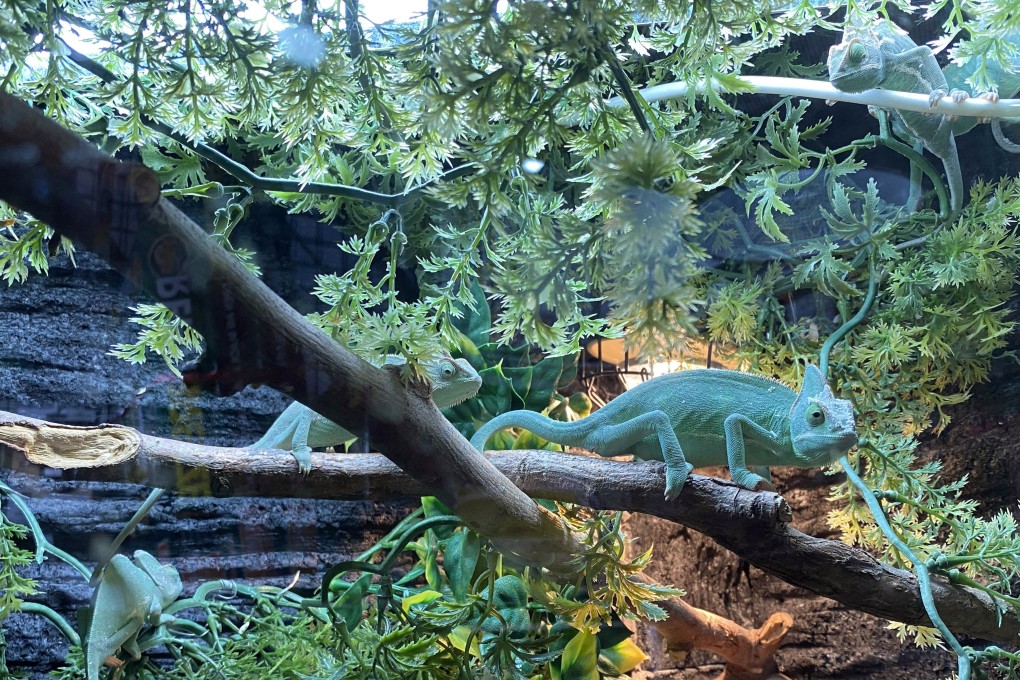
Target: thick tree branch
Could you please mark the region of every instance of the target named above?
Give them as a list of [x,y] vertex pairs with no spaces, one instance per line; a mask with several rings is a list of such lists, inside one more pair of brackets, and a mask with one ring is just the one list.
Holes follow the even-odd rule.
[[422,388],[408,390],[394,373],[375,368],[336,343],[285,303],[160,194],[157,177],[143,166],[118,162],[13,97],[0,92],[0,199],[27,211],[106,260],[130,282],[155,297],[203,334],[207,345],[202,374],[191,376],[190,383],[220,394],[234,393],[248,384],[263,383],[280,390],[350,430],[368,429],[372,443],[503,551],[516,554],[532,563],[562,568],[577,546],[558,518],[533,502],[473,449],[432,404]]
[[[678,500],[669,503],[661,498],[666,475],[662,463],[640,461],[626,462],[544,451],[517,451],[488,454],[489,461],[528,495],[604,509],[636,511],[661,517],[704,533],[759,568],[790,583],[874,615],[911,624],[928,625],[913,573],[877,562],[870,554],[839,542],[807,536],[789,526],[790,508],[782,497],[772,492],[752,492],[722,480],[692,474]],[[133,480],[197,495],[239,495],[388,500],[429,494],[429,489],[406,475],[379,454],[312,454],[313,471],[306,477],[298,474],[294,457],[284,452],[254,454],[244,449],[212,447],[141,435],[137,456],[115,466],[76,469],[65,474],[88,480]],[[1001,623],[993,601],[984,593],[935,578],[932,586],[940,613],[951,628],[961,634],[997,641],[1010,641],[1020,634],[1020,622],[1014,613],[1003,613]],[[10,441],[3,425],[14,422],[43,423],[20,415],[0,411],[0,439]],[[6,456],[5,465],[23,469],[28,465],[21,455]]]

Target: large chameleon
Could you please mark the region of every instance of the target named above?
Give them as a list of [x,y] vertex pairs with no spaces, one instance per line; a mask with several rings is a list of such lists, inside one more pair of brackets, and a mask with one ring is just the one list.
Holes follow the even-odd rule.
[[[949,90],[948,82],[930,48],[916,45],[907,34],[890,21],[879,19],[865,26],[849,22],[845,25],[842,41],[830,49],[828,57],[829,81],[842,92],[857,93],[874,88],[928,94],[931,106],[948,94],[955,101],[961,101],[969,96],[965,90]],[[951,211],[955,213],[963,206],[963,183],[952,121],[942,114],[929,114],[895,109],[892,113],[893,130],[898,136],[919,141],[932,153],[941,159],[949,183]]]
[[[993,59],[987,59],[985,65],[987,76],[997,90],[992,93],[983,93],[981,97],[994,101],[1001,97],[1010,99],[1020,93],[1020,55],[1016,55],[1008,63],[1003,64]],[[967,86],[966,80],[975,73],[981,61],[976,57],[972,57],[963,65],[952,63],[943,68],[943,72],[950,87],[963,89]],[[1000,147],[1011,153],[1020,153],[1020,146],[1006,137],[1001,126],[1003,119],[991,120],[991,127],[993,135]],[[971,130],[980,120],[970,116],[964,116],[953,121],[953,131],[956,136]],[[1003,38],[1006,42],[1015,46],[1020,46],[1020,30],[1004,34]],[[1008,117],[1005,122],[1018,123],[1020,120]]]
[[[263,437],[246,448],[250,450],[277,449],[289,450],[298,462],[300,472],[307,474],[311,468],[310,452],[313,448],[332,447],[354,440],[357,436],[299,402],[293,402],[276,420]],[[482,379],[466,360],[443,356],[436,360],[422,364],[432,386],[431,398],[438,408],[448,408],[474,396],[481,386]],[[404,357],[388,355],[383,366],[396,370],[405,363]]]
[[605,457],[630,453],[642,459],[664,460],[666,467],[665,499],[677,498],[692,468],[728,464],[732,480],[747,489],[770,488],[768,467],[776,465],[811,467],[827,465],[840,457],[857,442],[852,405],[849,401],[835,398],[817,366],[808,365],[800,394],[777,380],[730,370],[687,370],[656,377],[620,395],[587,417],[573,422],[559,422],[532,411],[513,411],[497,416],[481,427],[470,441],[480,451],[494,433],[508,427],[521,427],[557,444],[584,448]]

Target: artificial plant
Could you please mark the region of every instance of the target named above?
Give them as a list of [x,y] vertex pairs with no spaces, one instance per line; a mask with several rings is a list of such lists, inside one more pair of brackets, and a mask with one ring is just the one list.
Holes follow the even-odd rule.
[[[856,403],[869,446],[858,453],[866,483],[900,503],[890,519],[918,551],[1014,605],[1008,586],[1017,569],[1015,528],[1005,511],[985,517],[959,495],[964,480],[941,480],[938,464],[914,465],[916,434],[941,428],[1004,349],[1013,325],[1006,316],[1020,251],[1012,230],[1020,210],[1020,182],[995,177],[974,183],[959,215],[940,208],[937,198],[908,211],[867,174],[872,151],[883,144],[925,167],[924,159],[884,132],[830,145],[831,123],[809,99],[784,96],[759,113],[745,112],[739,95],[759,87],[742,75],[782,76],[813,84],[825,79],[821,61],[805,62],[789,44],[794,35],[828,36],[834,44],[844,17],[885,19],[895,11],[934,18],[953,58],[979,60],[971,78],[976,88],[988,85],[986,61],[1015,57],[1006,37],[1019,26],[1009,2],[946,0],[920,8],[908,2],[848,3],[841,14],[809,1],[783,4],[606,2],[520,3],[499,14],[486,2],[437,2],[419,23],[362,29],[356,1],[337,9],[264,2],[265,16],[248,15],[236,4],[125,2],[50,5],[14,0],[0,8],[0,60],[4,88],[44,108],[47,114],[112,151],[136,149],[170,192],[200,194],[221,212],[208,231],[252,268],[254,255],[232,245],[251,201],[272,201],[292,211],[309,212],[338,225],[338,242],[360,262],[350,273],[322,276],[317,287],[330,309],[319,320],[347,346],[367,356],[396,351],[414,362],[457,340],[456,318],[476,303],[469,284],[480,279],[497,308],[491,327],[504,342],[522,339],[555,355],[571,354],[590,336],[626,334],[633,346],[652,354],[682,353],[687,338],[707,336],[745,368],[791,378],[861,306],[871,277],[878,289],[867,318],[831,348],[830,380]],[[2,217],[11,234],[0,243],[0,273],[10,282],[45,266],[47,248],[70,247],[25,215],[9,209]],[[903,555],[883,538],[855,492],[838,484],[833,494],[845,504],[831,519],[846,537],[897,563]],[[137,345],[118,349],[138,361],[148,348],[171,360],[200,341],[158,308],[140,311],[148,329]],[[423,294],[411,302],[396,297],[394,272],[398,264],[416,267]],[[682,98],[652,103],[644,88],[672,83],[685,85]],[[388,275],[373,280],[368,263],[388,259]],[[924,167],[937,195],[945,194],[938,171]]]

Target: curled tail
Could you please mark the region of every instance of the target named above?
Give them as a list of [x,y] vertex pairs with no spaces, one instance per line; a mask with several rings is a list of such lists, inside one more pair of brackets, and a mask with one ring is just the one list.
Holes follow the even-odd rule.
[[1020,153],[1020,145],[1007,138],[1001,126],[1002,121],[997,119],[991,122],[993,136],[1000,147],[1010,153]]
[[533,411],[517,410],[498,415],[480,427],[470,440],[471,445],[481,452],[492,435],[505,428],[514,427],[523,428],[548,441],[567,446],[583,446],[584,438],[591,432],[593,425],[587,418],[572,422],[557,421]]

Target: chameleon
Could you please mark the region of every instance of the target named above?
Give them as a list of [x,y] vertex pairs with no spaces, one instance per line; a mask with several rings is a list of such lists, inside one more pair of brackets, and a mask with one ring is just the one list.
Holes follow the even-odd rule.
[[[245,448],[251,451],[270,449],[288,449],[298,462],[300,472],[307,474],[311,468],[310,452],[314,448],[331,447],[355,440],[357,436],[299,402],[294,402],[279,416],[262,438]],[[432,399],[438,408],[452,407],[475,395],[482,384],[482,379],[472,366],[464,359],[454,359],[448,356],[443,356],[438,359],[422,363],[423,367],[432,385]],[[405,358],[388,354],[383,366],[396,369],[405,364]]]
[[137,637],[144,625],[159,626],[167,623],[174,618],[163,614],[163,610],[179,597],[183,589],[181,578],[173,566],[160,564],[155,557],[144,551],[139,550],[134,553],[134,562],[123,555],[115,555],[105,567],[87,612],[87,626],[82,647],[84,653],[88,680],[98,680],[100,669],[105,660],[123,647],[134,659],[141,658]]
[[716,369],[685,370],[655,377],[627,391],[587,417],[571,422],[555,421],[539,413],[522,410],[506,412],[487,422],[472,435],[471,444],[480,452],[493,434],[507,427],[521,427],[556,444],[580,447],[606,457],[630,453],[639,458],[666,462],[665,499],[672,500],[678,496],[692,468],[728,464],[732,480],[748,490],[771,488],[768,466],[783,465],[802,467],[824,466],[836,460],[857,443],[853,409],[849,400],[835,398],[818,367],[808,364],[800,393],[773,378],[735,371]]
[[[982,97],[994,101],[1001,97],[1011,98],[1020,93],[1020,55],[1014,55],[1006,68],[999,62],[989,58],[984,64],[990,81],[994,83],[997,92],[983,94]],[[972,57],[964,64],[951,63],[944,68],[943,72],[950,86],[956,88],[963,88],[967,86],[966,80],[975,73],[980,63],[978,57]],[[1000,147],[1011,153],[1020,153],[1020,146],[1006,137],[1001,126],[1003,119],[991,120],[991,127],[993,135]],[[972,116],[963,116],[952,122],[954,135],[963,134],[982,121]],[[1004,41],[1014,45],[1020,45],[1020,31],[1013,31],[1005,34]],[[1006,118],[1006,122],[1019,123],[1017,118]]]
[[[831,85],[844,92],[857,93],[874,88],[928,94],[932,106],[948,94],[955,101],[960,102],[970,96],[965,90],[955,89],[950,92],[947,80],[931,49],[914,43],[904,31],[888,20],[878,19],[868,25],[862,26],[849,22],[845,25],[842,41],[830,48],[827,63]],[[895,109],[892,113],[893,131],[902,138],[917,140],[942,161],[949,184],[951,209],[954,214],[963,206],[963,180],[954,136],[953,121],[941,114],[929,114]]]

